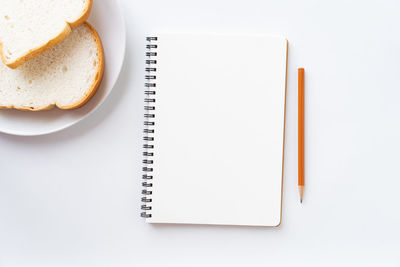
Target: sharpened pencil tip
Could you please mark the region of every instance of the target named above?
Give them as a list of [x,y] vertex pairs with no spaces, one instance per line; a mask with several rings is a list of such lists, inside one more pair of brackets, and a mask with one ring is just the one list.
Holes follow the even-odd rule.
[[304,185],[300,186],[299,186],[298,190],[299,188],[299,195],[300,203],[302,203],[303,195]]

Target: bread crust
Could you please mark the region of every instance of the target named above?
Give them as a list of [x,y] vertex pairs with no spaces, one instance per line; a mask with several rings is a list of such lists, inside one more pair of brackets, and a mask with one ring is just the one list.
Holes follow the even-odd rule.
[[75,109],[81,107],[89,101],[94,95],[97,91],[102,81],[104,72],[105,62],[103,47],[99,36],[97,32],[92,25],[84,21],[83,25],[87,25],[92,32],[96,40],[97,48],[99,55],[99,61],[98,68],[96,74],[95,79],[91,87],[87,92],[82,98],[82,99],[75,104],[67,106],[58,105],[57,102],[46,106],[40,107],[18,106],[11,105],[9,106],[0,106],[0,109],[15,109],[23,111],[41,111],[50,110],[57,106],[60,109],[68,110],[71,109]]
[[52,39],[43,45],[39,47],[34,48],[30,50],[22,56],[13,61],[8,62],[4,55],[4,46],[0,41],[0,55],[1,59],[5,65],[13,69],[15,69],[22,65],[26,62],[33,58],[34,58],[48,50],[52,48],[63,41],[63,40],[67,38],[74,28],[76,28],[85,22],[89,17],[92,6],[92,0],[88,0],[88,2],[81,16],[75,21],[70,22],[68,21],[64,22],[66,23],[65,27],[62,32]]

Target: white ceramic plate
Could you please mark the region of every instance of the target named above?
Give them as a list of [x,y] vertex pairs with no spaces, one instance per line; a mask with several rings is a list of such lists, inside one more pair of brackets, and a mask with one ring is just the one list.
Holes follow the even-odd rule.
[[32,112],[13,110],[0,110],[0,132],[16,135],[27,136],[42,135],[59,131],[77,123],[93,112],[106,98],[114,87],[120,72],[123,62],[125,51],[126,35],[125,26],[122,9],[118,0],[94,0],[90,17],[88,21],[93,25],[98,32],[102,41],[105,57],[105,70],[102,83],[94,97],[84,106],[75,110],[60,110],[56,108],[50,111]]

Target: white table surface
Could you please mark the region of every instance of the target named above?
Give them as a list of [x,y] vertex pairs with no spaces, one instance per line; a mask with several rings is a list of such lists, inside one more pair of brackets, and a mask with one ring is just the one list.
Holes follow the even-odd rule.
[[[327,1],[205,0],[201,1],[169,0],[138,1],[124,0],[122,4],[125,12],[128,35],[126,60],[119,80],[113,93],[99,110],[81,123],[59,133],[38,137],[16,137],[0,133],[0,266],[278,266],[390,266],[400,266],[400,174],[399,170],[400,132],[400,33],[399,1]],[[139,216],[141,181],[141,162],[144,67],[144,38],[148,33],[168,30],[181,31],[235,33],[269,33],[286,35],[290,43],[288,76],[283,208],[283,220],[280,228],[263,228],[172,225],[154,226],[145,224]],[[297,190],[297,67],[306,68],[306,190],[303,205],[299,204]]]

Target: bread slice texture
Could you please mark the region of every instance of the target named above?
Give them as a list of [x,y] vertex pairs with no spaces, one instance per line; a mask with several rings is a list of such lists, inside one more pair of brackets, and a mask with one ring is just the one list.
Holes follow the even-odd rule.
[[35,57],[50,49],[65,39],[71,33],[73,29],[79,26],[86,21],[89,16],[92,4],[92,0],[0,0],[0,55],[4,64],[11,68],[16,68]]
[[85,104],[96,92],[102,80],[104,69],[104,55],[101,41],[97,33],[93,27],[86,22],[72,32],[68,38],[61,43],[50,50],[26,63],[18,69],[11,69],[0,62],[0,108],[14,109],[34,111],[48,110],[57,107],[61,109],[73,109],[78,108]]

